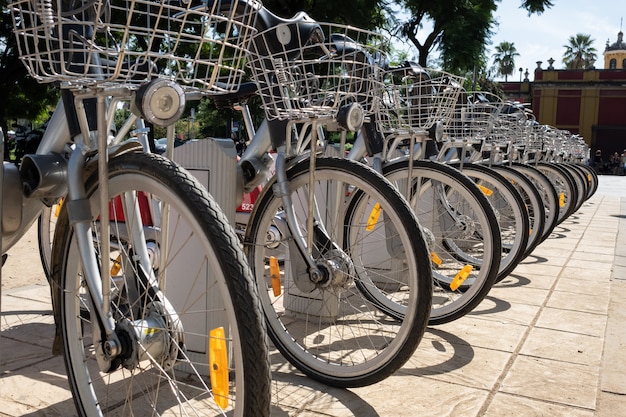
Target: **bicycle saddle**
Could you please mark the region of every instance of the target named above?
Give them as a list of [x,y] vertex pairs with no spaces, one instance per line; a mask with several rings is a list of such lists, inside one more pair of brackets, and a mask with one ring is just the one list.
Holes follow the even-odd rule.
[[265,32],[265,35],[261,37],[264,42],[255,41],[256,51],[259,55],[273,55],[277,53],[288,53],[293,52],[298,53],[302,46],[313,43],[320,43],[324,41],[325,37],[320,25],[305,12],[299,12],[291,18],[283,18],[276,15],[264,7],[257,12],[256,28],[260,33]]
[[[240,84],[238,91],[221,94],[215,94],[210,96],[213,100],[217,108],[230,108],[236,104],[245,102],[257,93],[258,88],[255,82],[244,82]],[[220,88],[223,88],[228,91],[232,89],[226,84],[217,82],[215,85]]]

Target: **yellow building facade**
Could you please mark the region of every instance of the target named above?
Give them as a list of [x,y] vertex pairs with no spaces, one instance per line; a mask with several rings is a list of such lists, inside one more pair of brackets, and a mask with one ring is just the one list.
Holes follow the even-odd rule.
[[621,29],[615,43],[608,44],[604,52],[604,69],[599,68],[580,70],[556,70],[551,65],[546,69],[542,69],[539,61],[534,73],[534,80],[517,83],[511,82],[502,84],[507,98],[528,104],[539,123],[549,125],[581,135],[593,152],[600,150],[603,155],[610,155],[615,152],[622,153],[626,148],[626,45]]
[[603,54],[604,56],[604,69],[626,69],[626,44],[623,39],[623,31],[618,32],[617,42],[611,44],[607,41],[605,50]]

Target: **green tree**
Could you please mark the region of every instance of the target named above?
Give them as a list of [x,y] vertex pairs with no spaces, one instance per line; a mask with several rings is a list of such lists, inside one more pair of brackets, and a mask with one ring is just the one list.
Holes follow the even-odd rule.
[[[495,23],[493,15],[497,8],[497,3],[501,0],[466,0],[462,1],[450,0],[443,1],[423,0],[394,0],[408,12],[408,19],[402,20],[403,13],[394,16],[395,24],[399,29],[399,35],[408,39],[417,49],[419,53],[419,64],[426,65],[429,54],[437,50],[441,52],[444,68],[453,71],[463,72],[472,69],[476,63],[477,58],[484,54]],[[539,14],[553,5],[552,0],[523,0],[520,7],[525,9],[531,14]],[[432,30],[426,37],[418,36],[418,32],[423,30],[426,22],[432,23]]]
[[565,51],[562,61],[567,69],[588,69],[592,67],[597,57],[597,51],[592,45],[594,41],[588,34],[579,33],[574,36],[571,36],[568,40],[568,44],[564,45]]
[[58,90],[53,86],[48,84],[42,85],[37,83],[33,78],[29,76],[18,56],[17,44],[13,32],[13,25],[11,16],[7,8],[7,0],[0,0],[0,126],[5,134],[11,127],[8,121],[20,118],[32,120],[37,119],[47,112],[56,101],[58,96]]
[[505,41],[495,47],[496,52],[493,56],[497,74],[505,77],[505,83],[508,79],[508,76],[512,75],[515,69],[515,57],[520,56],[515,47],[514,43]]

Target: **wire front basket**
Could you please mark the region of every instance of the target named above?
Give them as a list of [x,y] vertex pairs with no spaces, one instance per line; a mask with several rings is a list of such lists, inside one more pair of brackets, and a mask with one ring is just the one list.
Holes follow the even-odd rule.
[[[499,128],[504,126],[499,126],[499,121],[503,106],[503,102],[499,97],[487,92],[476,92],[471,91],[464,92],[460,95],[448,124],[445,127],[444,134],[447,140],[452,141],[475,141],[484,140],[489,137],[493,138]],[[498,135],[505,132],[499,130]]]
[[365,115],[371,114],[375,103],[375,93],[380,82],[380,65],[384,60],[388,42],[382,35],[345,25],[309,22],[305,24],[301,23],[282,24],[259,33],[254,36],[250,44],[249,65],[252,71],[252,76],[259,88],[259,94],[268,120],[278,119],[289,120],[334,119],[341,107],[348,104],[357,103],[362,106]]
[[414,133],[427,130],[438,122],[447,123],[452,114],[456,102],[462,89],[464,78],[443,71],[424,68],[414,65],[407,65],[399,68],[395,68],[385,72],[378,117],[379,126],[383,132],[400,134],[405,133]]
[[76,85],[99,84],[112,82],[138,84],[157,77],[166,77],[184,85],[196,87],[206,91],[221,92],[237,90],[245,68],[244,57],[247,42],[254,33],[254,19],[260,4],[254,1],[222,0],[203,2],[181,0],[9,0],[20,57],[32,76],[41,82],[61,82]]

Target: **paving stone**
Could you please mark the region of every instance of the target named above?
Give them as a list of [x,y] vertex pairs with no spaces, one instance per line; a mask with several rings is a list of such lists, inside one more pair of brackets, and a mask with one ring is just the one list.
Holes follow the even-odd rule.
[[593,366],[599,366],[602,358],[603,338],[556,330],[539,328],[532,328],[520,351],[521,354],[536,357]]
[[535,327],[552,329],[599,337],[603,337],[607,320],[606,315],[577,311],[569,309],[545,308],[541,313]]
[[594,410],[596,405],[596,399],[598,392],[599,367],[525,356],[519,356],[503,381],[501,391],[506,393],[529,397],[559,404]]
[[585,294],[575,293],[567,291],[554,291],[551,295],[546,305],[549,307],[565,309],[570,309],[578,311],[602,314],[606,314],[608,310],[608,299],[607,295],[591,293]]
[[595,413],[591,410],[581,409],[520,396],[511,395],[504,393],[498,393],[490,404],[483,417],[581,417],[593,417]]

